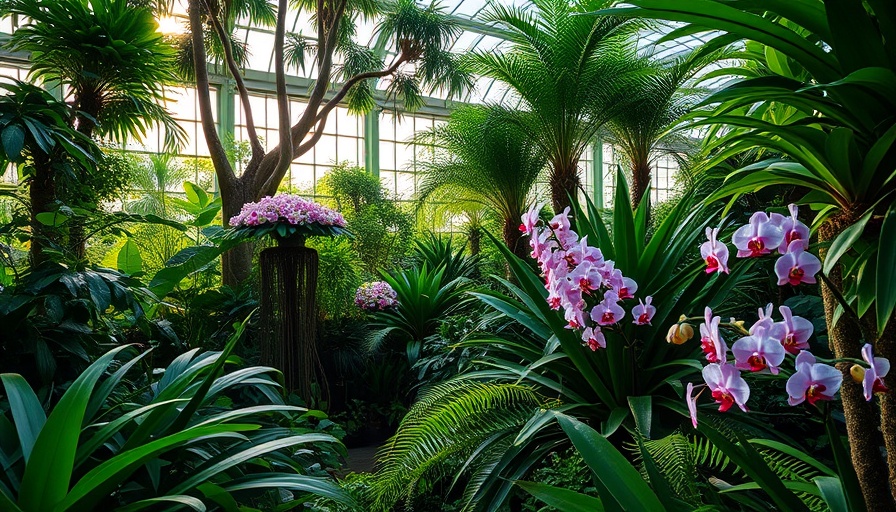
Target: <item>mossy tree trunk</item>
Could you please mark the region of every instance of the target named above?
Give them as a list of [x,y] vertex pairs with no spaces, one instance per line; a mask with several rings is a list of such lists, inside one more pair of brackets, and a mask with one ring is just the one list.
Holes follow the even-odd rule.
[[[887,479],[882,476],[889,473],[880,449],[883,440],[879,429],[880,419],[871,402],[865,400],[862,386],[854,381],[849,372],[852,363],[840,363],[836,365],[844,374],[841,396],[850,447],[851,456],[868,510],[881,511],[892,511],[896,509]],[[855,318],[845,314],[840,317],[838,322],[834,324],[834,313],[839,304],[837,293],[843,290],[843,278],[840,266],[835,266],[821,285],[821,290],[828,329],[829,344],[836,358],[861,358],[862,331]],[[819,242],[831,242],[845,229],[855,222],[856,216],[849,210],[829,218],[819,229]],[[819,251],[823,261],[828,250],[824,247]]]

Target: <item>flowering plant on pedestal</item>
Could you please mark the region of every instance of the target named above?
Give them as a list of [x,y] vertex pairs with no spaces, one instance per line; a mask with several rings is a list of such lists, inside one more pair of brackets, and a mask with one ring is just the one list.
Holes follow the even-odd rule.
[[239,214],[231,218],[229,222],[237,236],[256,237],[271,235],[281,242],[288,240],[304,241],[308,236],[333,236],[347,233],[345,220],[339,212],[298,196],[287,194],[282,194],[275,196],[267,196],[256,202],[244,204]]

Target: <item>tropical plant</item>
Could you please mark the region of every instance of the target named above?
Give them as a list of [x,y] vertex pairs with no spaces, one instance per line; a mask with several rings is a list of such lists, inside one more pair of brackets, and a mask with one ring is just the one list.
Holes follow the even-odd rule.
[[2,6],[3,13],[21,16],[28,21],[15,31],[7,46],[12,50],[30,52],[31,76],[70,87],[71,105],[75,112],[73,127],[89,137],[95,134],[123,141],[128,137],[140,140],[153,125],[162,125],[170,149],[186,138],[186,133],[161,105],[165,99],[163,87],[176,82],[172,64],[174,49],[157,30],[158,25],[149,9],[132,7],[127,0],[6,0]]
[[23,275],[0,294],[0,317],[4,330],[0,351],[3,355],[0,370],[21,372],[32,382],[59,384],[73,378],[100,352],[100,347],[112,341],[123,341],[123,326],[117,323],[125,316],[130,317],[129,323],[144,322],[144,304],[153,298],[148,290],[138,281],[109,269],[73,269],[57,263],[47,262]]
[[[480,291],[472,293],[510,325],[493,327],[495,334],[474,335],[459,345],[487,348],[477,367],[450,381],[460,386],[480,383],[486,387],[522,383],[537,393],[557,399],[559,409],[584,418],[610,436],[622,427],[632,432],[637,427],[648,436],[651,425],[657,429],[677,427],[684,408],[680,400],[679,380],[698,372],[697,347],[691,344],[677,345],[666,342],[667,327],[696,305],[724,303],[733,289],[744,283],[749,271],[743,266],[722,281],[706,274],[693,252],[702,226],[714,210],[701,204],[697,198],[683,199],[647,240],[646,201],[635,211],[627,207],[629,194],[620,170],[612,225],[606,225],[590,200],[586,212],[576,206],[574,231],[584,236],[621,270],[638,283],[638,296],[652,296],[656,311],[650,325],[636,325],[626,320],[606,333],[606,348],[593,352],[583,345],[582,338],[548,303],[543,279],[524,262],[503,248],[514,281],[499,280],[508,293]],[[409,455],[452,467],[456,473],[469,476],[465,497],[469,505],[476,504],[494,511],[512,491],[511,481],[520,477],[563,441],[550,428],[543,411],[533,410],[524,428],[492,438],[468,438],[462,435],[425,437],[413,431],[380,460],[384,480],[375,487],[383,503],[393,500],[415,490],[410,480],[402,480]],[[438,407],[451,407],[455,398],[451,392],[438,396]],[[466,455],[465,462],[455,464],[443,454],[457,450]],[[487,397],[477,407],[489,408]],[[427,421],[423,412],[414,421]],[[406,434],[401,426],[395,439]]]
[[668,58],[645,58],[639,70],[628,77],[626,89],[629,98],[613,116],[607,124],[608,139],[622,154],[627,161],[630,178],[631,204],[635,207],[639,205],[652,180],[651,168],[657,158],[665,154],[674,154],[688,149],[685,138],[676,131],[685,115],[708,93],[693,84],[695,75],[707,66],[723,57],[722,53],[707,47],[699,47]]
[[352,243],[365,271],[370,275],[376,275],[380,269],[393,267],[411,250],[413,238],[413,222],[411,216],[398,204],[388,197],[378,178],[360,167],[341,164],[334,167],[319,183],[320,192],[332,197],[330,205],[343,213],[347,222],[347,228],[353,234]]
[[426,262],[417,267],[389,272],[382,271],[383,279],[395,290],[398,300],[398,306],[384,310],[373,312],[370,324],[375,330],[368,339],[371,350],[378,350],[388,338],[405,345],[408,359],[412,365],[419,357],[424,339],[435,333],[441,320],[468,304],[470,299],[466,294],[467,290],[463,285],[468,280],[460,276],[450,280],[446,279],[446,265],[440,265],[432,269]]
[[547,158],[550,168],[550,189],[553,208],[558,212],[570,205],[570,197],[577,197],[579,185],[579,159],[602,125],[607,122],[625,97],[622,78],[639,65],[630,36],[635,25],[622,18],[582,16],[582,14],[611,5],[609,0],[535,0],[532,8],[494,4],[488,8],[482,19],[500,28],[510,45],[507,51],[477,50],[472,54],[470,67],[475,73],[504,82],[521,102],[520,109],[500,107],[505,122],[514,123],[526,134],[529,143],[536,145]]
[[32,235],[30,249],[32,264],[37,265],[49,258],[43,250],[57,239],[53,221],[56,196],[55,179],[57,174],[77,175],[81,169],[95,164],[98,149],[89,138],[71,128],[73,112],[47,92],[33,85],[18,81],[11,84],[4,83],[0,85],[8,93],[0,96],[0,134],[2,138],[0,157],[0,173],[4,173],[11,162],[22,169],[22,174],[28,179]]
[[[279,118],[277,145],[270,152],[265,151],[255,127],[248,89],[234,53],[229,29],[241,14],[239,7],[253,2],[241,2],[237,5],[199,0],[192,0],[189,7],[191,43],[199,109],[206,139],[220,187],[225,222],[238,213],[243,204],[275,193],[294,159],[311,150],[321,138],[329,115],[344,100],[352,113],[370,112],[376,105],[373,94],[376,80],[387,77],[386,96],[412,110],[422,106],[422,89],[447,91],[449,97],[469,87],[471,80],[459,68],[456,57],[445,49],[460,34],[460,29],[436,3],[421,7],[413,0],[402,0],[382,5],[367,1],[329,0],[323,3],[303,1],[298,4],[314,16],[318,38],[314,41],[300,34],[287,34],[288,0],[278,0],[274,19],[249,12],[251,21],[269,24],[274,21],[273,63]],[[252,155],[245,169],[239,175],[228,160],[224,146],[215,128],[214,110],[209,90],[209,74],[204,33],[209,23],[223,45],[225,66],[235,83],[244,111]],[[287,93],[286,74],[289,67],[303,69],[312,57],[315,76],[306,106],[297,119],[290,116],[290,98]],[[251,249],[245,246],[224,255],[224,282],[233,285],[248,277],[251,267]],[[382,16],[376,32],[384,48],[395,50],[387,63],[384,53],[354,42],[357,21],[375,16]],[[337,82],[341,83],[331,97],[326,92]],[[272,6],[264,2],[264,13],[270,13]]]
[[241,325],[222,352],[199,353],[197,348],[178,357],[162,372],[147,371],[133,382],[125,378],[136,373],[148,353],[118,360],[131,348],[124,346],[113,349],[91,364],[68,388],[47,413],[34,390],[17,373],[0,375],[7,400],[6,412],[0,418],[3,427],[0,448],[6,470],[0,476],[0,503],[3,509],[15,512],[55,510],[140,510],[163,504],[189,507],[195,510],[234,509],[238,503],[259,505],[269,492],[277,493],[269,503],[299,505],[312,495],[324,495],[344,501],[348,499],[329,478],[310,474],[329,446],[339,447],[337,439],[310,426],[309,418],[326,418],[321,413],[283,404],[275,369],[253,366],[226,372],[226,366],[239,362],[229,355],[243,330]]
[[[761,62],[770,73],[747,78],[727,86],[705,101],[711,106],[701,124],[725,125],[724,135],[709,141],[716,160],[764,147],[778,154],[729,174],[724,187],[709,200],[748,193],[771,185],[801,186],[807,193],[801,200],[819,210],[812,227],[818,234],[824,266],[822,289],[831,345],[837,358],[858,358],[863,341],[875,341],[875,351],[888,358],[896,357],[896,330],[892,321],[896,300],[896,289],[891,285],[896,268],[896,209],[893,198],[896,169],[896,120],[894,112],[896,14],[890,1],[811,1],[792,3],[742,2],[735,5],[715,0],[690,1],[686,7],[671,0],[633,0],[631,6],[605,11],[608,15],[667,19],[685,23],[668,37],[716,30],[708,45],[726,45],[743,38],[753,42],[743,57]],[[841,392],[851,447],[851,453],[869,509],[895,509],[892,493],[896,491],[896,402],[893,390],[883,395],[880,419],[864,401],[861,386],[846,378]],[[879,448],[878,424],[889,455],[889,485],[879,476],[887,470]],[[782,115],[768,116],[765,112],[783,105]],[[849,364],[841,363],[841,370],[848,372]]]
[[452,237],[434,233],[430,233],[422,239],[415,240],[414,258],[416,263],[420,265],[425,264],[430,268],[445,267],[443,279],[448,282],[461,278],[468,279],[473,277],[478,261],[477,256],[469,256],[465,254],[465,245],[455,250]]
[[505,244],[517,255],[523,257],[527,251],[518,228],[520,217],[531,205],[533,188],[547,161],[541,148],[531,143],[526,131],[516,124],[507,122],[501,109],[469,106],[453,111],[448,123],[417,135],[418,141],[436,146],[436,154],[433,160],[421,160],[418,164],[421,181],[417,194],[419,201],[443,201],[453,203],[464,200],[481,204],[493,210],[502,220],[502,233]]

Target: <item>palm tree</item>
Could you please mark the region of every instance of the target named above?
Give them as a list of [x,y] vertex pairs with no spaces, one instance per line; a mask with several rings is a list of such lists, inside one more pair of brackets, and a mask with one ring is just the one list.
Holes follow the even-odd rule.
[[173,150],[187,135],[161,104],[165,99],[164,86],[178,82],[173,68],[175,50],[157,30],[158,25],[149,8],[134,8],[125,0],[8,0],[4,12],[24,17],[29,21],[15,31],[9,43],[10,50],[30,52],[31,76],[68,88],[69,103],[77,113],[73,125],[87,136],[100,136],[122,141],[130,137],[140,140],[153,125],[160,125],[164,128],[168,147]]
[[478,51],[471,56],[471,69],[477,73],[505,83],[520,103],[520,109],[504,107],[504,115],[523,129],[532,143],[538,146],[547,156],[550,166],[551,199],[555,211],[561,211],[577,193],[580,183],[578,167],[580,157],[601,126],[609,120],[625,94],[621,87],[625,75],[637,60],[630,35],[636,25],[619,18],[582,15],[615,3],[609,0],[533,0],[533,9],[494,4],[483,19],[502,29],[511,47],[506,52]]
[[[121,142],[130,137],[140,140],[153,125],[164,127],[167,149],[174,149],[187,135],[161,104],[165,100],[163,86],[177,82],[173,68],[175,50],[156,30],[158,26],[150,9],[133,7],[125,0],[11,0],[4,5],[4,13],[26,17],[28,22],[15,31],[9,43],[10,50],[30,52],[31,76],[67,88],[68,101],[76,114],[71,118],[72,126],[87,137],[106,137]],[[70,225],[70,246],[76,256],[84,257],[83,224],[75,219]],[[89,205],[96,202],[96,198],[75,194],[62,198],[65,202]],[[38,195],[51,197],[65,195],[53,183],[57,176],[51,176],[46,184],[54,192],[38,191]],[[72,177],[75,182],[84,182],[90,178],[84,174]],[[33,181],[31,186],[44,186],[38,181]]]
[[505,123],[502,111],[487,107],[464,107],[453,112],[448,123],[419,135],[418,141],[434,144],[437,148],[435,158],[428,162],[417,162],[422,181],[418,194],[419,200],[424,201],[441,197],[455,203],[465,200],[489,207],[501,218],[504,243],[517,255],[524,256],[526,251],[518,228],[521,216],[531,206],[533,186],[546,165],[546,158],[538,146],[529,143],[526,133],[518,125]]
[[47,259],[43,249],[53,242],[55,232],[52,226],[56,218],[42,215],[48,211],[55,198],[54,174],[95,166],[99,150],[89,138],[71,128],[70,123],[73,113],[65,104],[58,101],[42,88],[16,80],[13,84],[0,84],[7,93],[0,96],[0,175],[10,163],[20,165],[30,184],[31,220],[32,233],[30,251],[32,264],[36,266]]
[[676,130],[683,118],[705,94],[703,90],[689,86],[695,74],[723,56],[719,53],[698,48],[664,59],[644,59],[642,68],[631,74],[626,81],[626,89],[631,100],[623,103],[606,125],[609,134],[608,141],[616,146],[628,161],[631,183],[631,201],[633,208],[637,208],[651,183],[651,168],[658,157],[680,150],[686,140]]

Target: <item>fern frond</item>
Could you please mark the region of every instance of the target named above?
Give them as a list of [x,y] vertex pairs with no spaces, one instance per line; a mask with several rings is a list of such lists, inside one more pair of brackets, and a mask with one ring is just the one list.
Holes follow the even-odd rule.
[[429,387],[407,413],[397,432],[381,450],[376,473],[369,493],[375,510],[391,510],[398,501],[410,498],[427,489],[434,480],[456,472],[472,454],[478,451],[476,463],[466,466],[477,469],[488,463],[485,459],[497,457],[503,452],[498,445],[482,446],[486,441],[500,439],[500,433],[516,433],[534,411],[547,401],[529,387],[517,384],[485,383],[454,379]]

